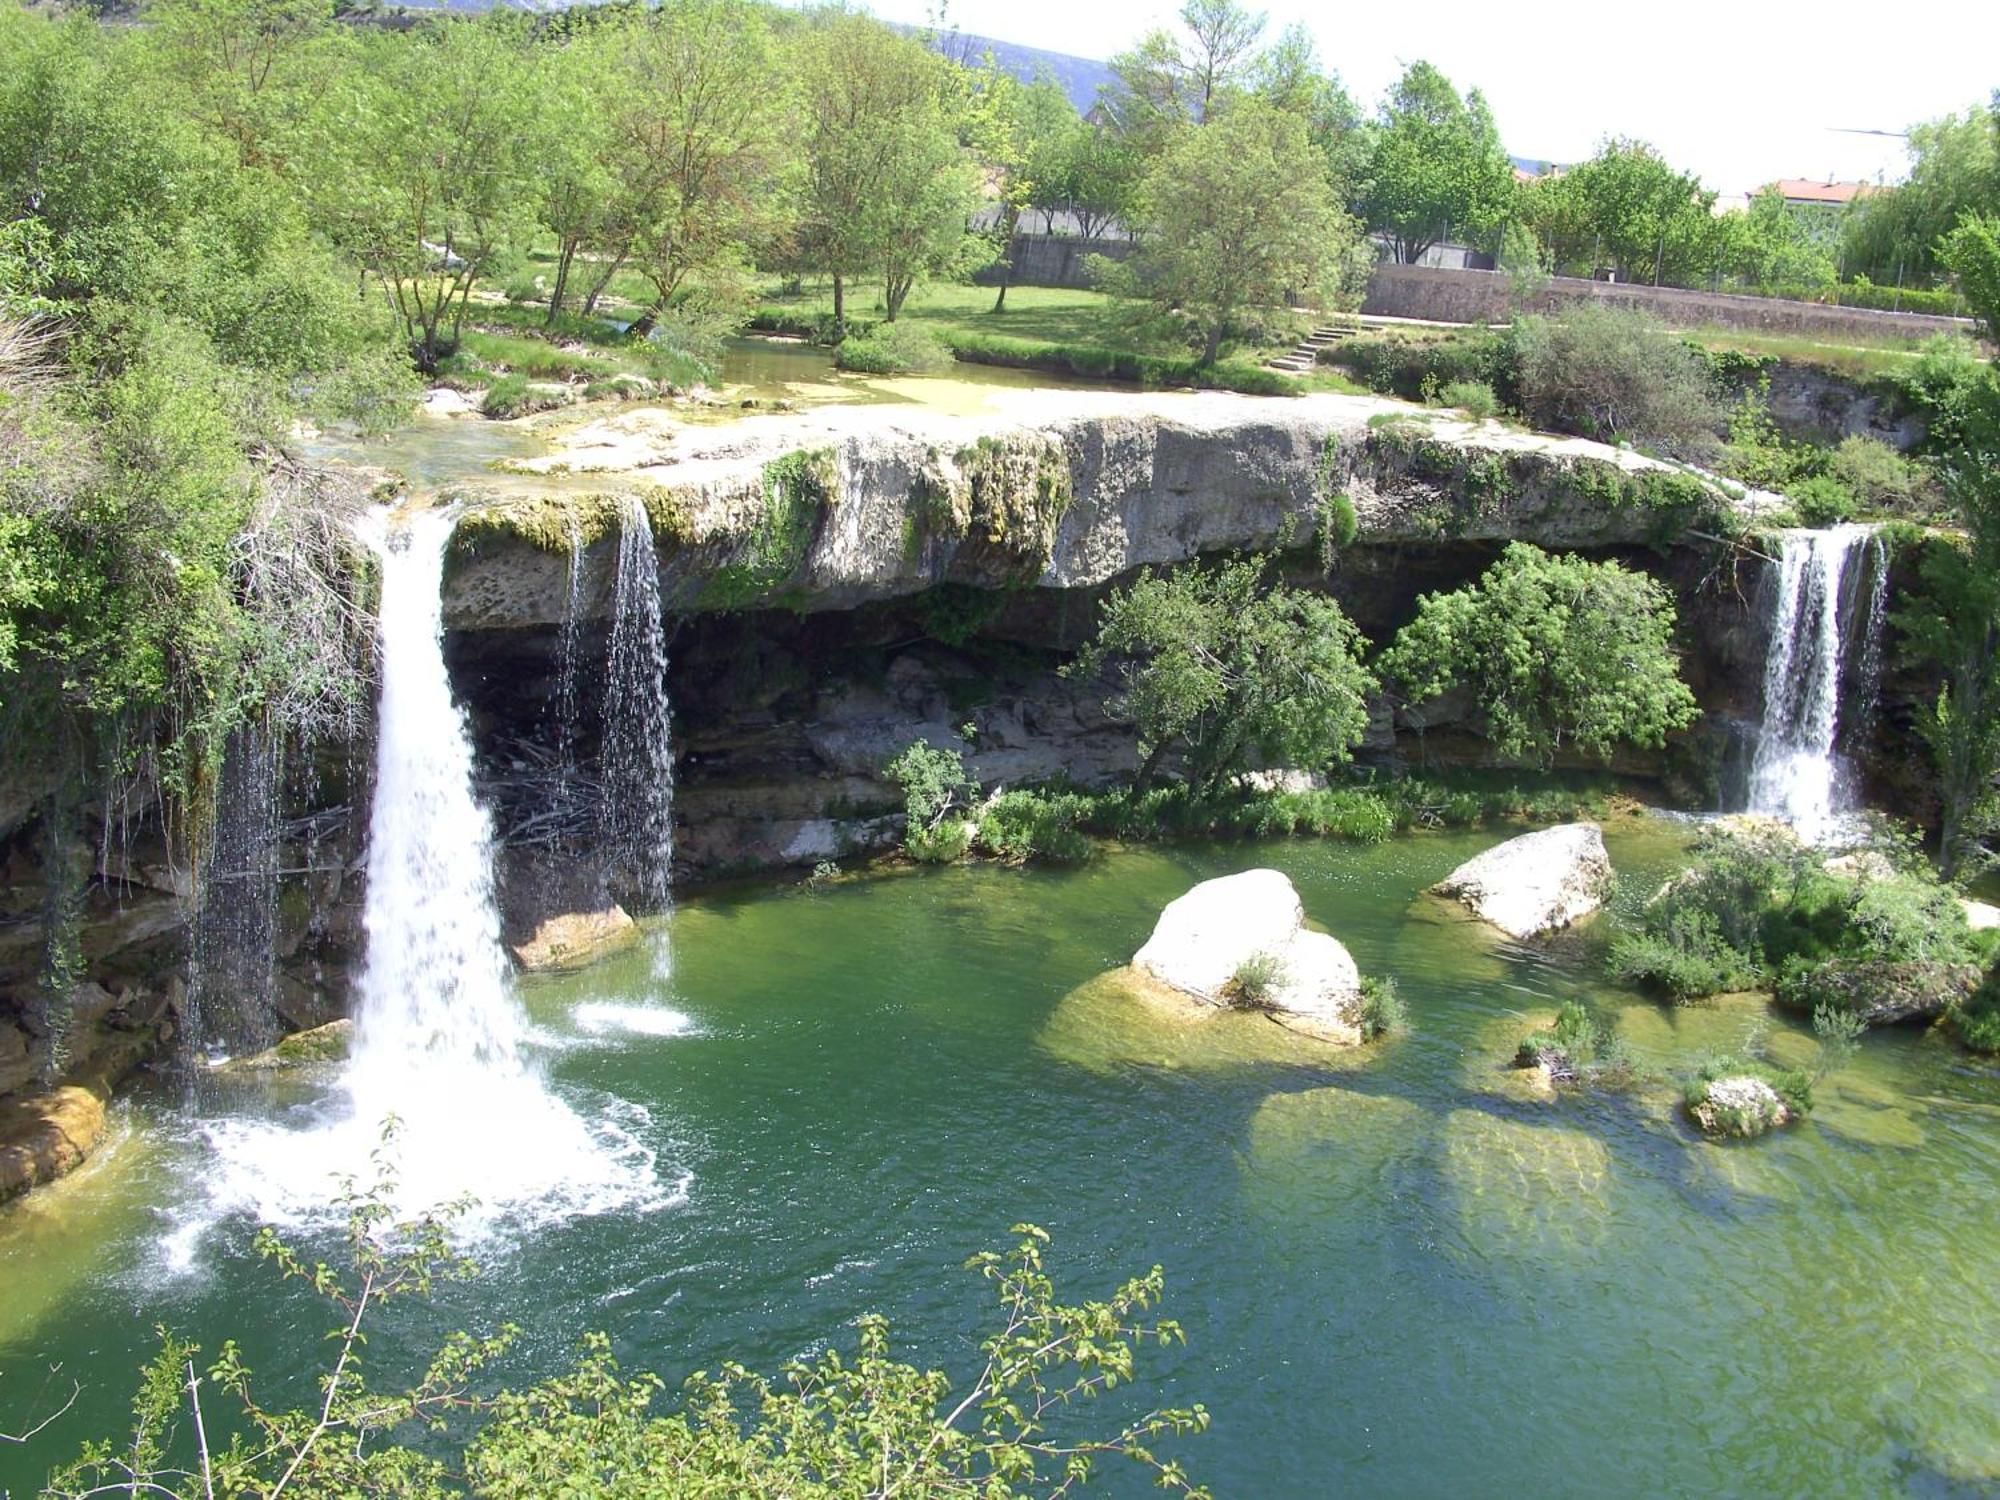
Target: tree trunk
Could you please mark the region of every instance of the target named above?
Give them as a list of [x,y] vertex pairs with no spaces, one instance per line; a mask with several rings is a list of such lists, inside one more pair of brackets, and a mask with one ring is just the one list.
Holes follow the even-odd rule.
[[1212,367],[1217,362],[1224,334],[1225,319],[1218,317],[1208,336],[1203,354],[1199,362],[1202,368]]
[[582,304],[582,312],[585,317],[593,314],[599,299],[612,279],[622,267],[627,254],[626,250],[621,248],[599,275]]
[[840,272],[834,272],[832,279],[834,334],[836,342],[844,338],[846,330],[845,313],[845,294],[844,277]]
[[1172,742],[1168,740],[1156,745],[1148,755],[1136,774],[1131,787],[1131,797],[1135,800],[1149,789],[1161,763],[1170,749]]
[[548,311],[544,327],[553,327],[563,308],[572,263],[578,247],[574,240],[565,239],[560,246],[555,282],[550,295]]

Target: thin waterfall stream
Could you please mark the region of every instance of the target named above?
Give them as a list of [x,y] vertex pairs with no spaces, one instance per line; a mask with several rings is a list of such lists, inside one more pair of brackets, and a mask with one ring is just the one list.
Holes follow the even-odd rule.
[[[1881,636],[1886,608],[1886,570],[1873,527],[1852,524],[1817,530],[1795,529],[1780,532],[1780,555],[1770,580],[1769,633],[1763,684],[1763,713],[1750,773],[1747,810],[1788,821],[1809,841],[1819,842],[1837,833],[1841,814],[1853,809],[1854,789],[1839,750],[1845,716],[1863,721],[1871,709],[1881,666]],[[1849,661],[1858,645],[1858,670],[1850,671]]]
[[[623,894],[646,912],[663,915],[670,908],[674,837],[673,814],[674,778],[671,711],[666,682],[667,657],[659,587],[659,566],[650,521],[643,503],[635,497],[626,500],[621,513],[607,663],[601,760],[602,803],[601,822],[612,878]],[[671,961],[663,924],[656,929],[654,956],[663,975]]]

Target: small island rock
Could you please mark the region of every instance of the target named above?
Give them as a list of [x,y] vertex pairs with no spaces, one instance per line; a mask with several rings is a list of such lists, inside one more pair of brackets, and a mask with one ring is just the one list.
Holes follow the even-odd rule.
[[1596,911],[1610,890],[1614,873],[1597,824],[1578,823],[1549,828],[1514,838],[1470,860],[1432,888],[1434,894],[1458,900],[1478,917],[1516,938],[1526,938],[1561,929]]
[[1768,1083],[1751,1075],[1732,1075],[1708,1081],[1700,1095],[1689,1102],[1687,1111],[1700,1129],[1707,1135],[1753,1138],[1788,1124],[1794,1116],[1790,1108]]
[[1351,954],[1335,937],[1305,928],[1302,903],[1288,878],[1276,870],[1260,869],[1201,883],[1165,907],[1148,942],[1135,955],[1132,966],[1142,975],[1207,1005],[1227,1008],[1242,1003],[1233,992],[1246,965],[1261,959],[1270,963],[1269,989],[1255,1001],[1257,1007],[1294,1020],[1323,1038],[1355,1045],[1363,1040],[1360,1013],[1360,975]]
[[618,905],[613,904],[599,911],[569,913],[547,918],[537,925],[527,941],[513,946],[512,952],[522,970],[529,973],[560,972],[584,968],[636,942],[640,934],[636,922]]

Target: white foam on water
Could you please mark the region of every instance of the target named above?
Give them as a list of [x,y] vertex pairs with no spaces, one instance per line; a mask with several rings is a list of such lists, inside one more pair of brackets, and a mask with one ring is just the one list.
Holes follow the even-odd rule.
[[[371,1183],[385,1120],[396,1120],[394,1207],[409,1216],[470,1198],[475,1205],[454,1222],[466,1234],[542,1226],[581,1214],[645,1211],[671,1205],[686,1190],[662,1184],[643,1111],[610,1100],[583,1111],[550,1087],[527,1050],[531,1037],[498,936],[490,821],[473,794],[473,753],[465,717],[453,698],[444,660],[440,581],[452,521],[446,513],[421,512],[370,537],[381,559],[381,689],[365,915],[367,958],[357,983],[355,1050],[338,1089],[321,1103],[280,1119],[222,1118],[201,1127],[212,1155],[201,1218],[243,1213],[282,1226],[337,1216],[345,1182]],[[168,1238],[190,1257],[201,1230],[184,1225]]]
[[686,1014],[667,1006],[603,1001],[589,1001],[577,1005],[572,1012],[572,1020],[580,1029],[596,1034],[615,1032],[661,1038],[699,1034],[697,1023]]

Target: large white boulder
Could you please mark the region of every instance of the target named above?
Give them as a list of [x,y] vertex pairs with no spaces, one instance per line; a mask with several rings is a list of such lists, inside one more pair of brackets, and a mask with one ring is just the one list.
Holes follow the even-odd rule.
[[1288,878],[1276,870],[1260,869],[1201,883],[1165,907],[1148,942],[1134,955],[1134,967],[1144,976],[1210,1006],[1227,1007],[1244,1002],[1237,992],[1238,975],[1254,960],[1265,960],[1268,985],[1255,1004],[1282,1017],[1293,1017],[1320,1036],[1353,1044],[1362,1040],[1358,968],[1345,946],[1330,935],[1306,929],[1301,900]]
[[1432,888],[1435,894],[1458,900],[1478,916],[1516,938],[1526,938],[1563,928],[1596,911],[1610,890],[1614,875],[1598,825],[1578,822],[1542,830],[1512,839],[1470,860]]
[[1960,903],[1965,914],[1968,926],[1975,932],[2000,928],[2000,908],[1992,904],[1972,899],[1962,899]]

